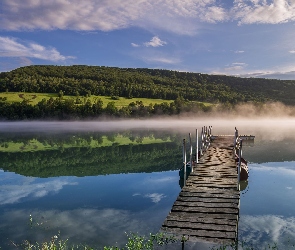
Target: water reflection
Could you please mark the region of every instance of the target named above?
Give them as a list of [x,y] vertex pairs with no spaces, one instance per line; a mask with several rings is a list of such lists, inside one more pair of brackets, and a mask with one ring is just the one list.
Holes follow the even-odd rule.
[[28,199],[35,200],[48,195],[57,193],[66,186],[71,185],[77,185],[77,182],[70,181],[65,179],[62,180],[58,179],[46,180],[46,181],[34,178],[27,178],[17,175],[12,174],[14,173],[5,173],[5,179],[1,176],[4,175],[0,173],[1,188],[0,191],[0,205],[12,204],[22,202]]
[[241,212],[239,228],[240,234],[240,238],[252,244],[256,248],[265,248],[271,243],[276,243],[280,249],[290,249],[294,245],[295,233],[294,219],[295,211],[295,204],[294,200],[295,194],[295,188],[294,184],[295,176],[295,161],[290,162],[275,162],[259,164],[250,164],[250,178],[249,176],[250,187],[247,192],[242,195],[241,200]]
[[145,172],[166,171],[178,169],[178,162],[181,162],[179,146],[178,141],[174,135],[169,136],[165,133],[150,132],[141,133],[137,132],[113,133],[105,133],[57,134],[46,134],[46,135],[30,133],[18,134],[2,134],[0,137],[0,155],[1,159],[0,166],[3,170],[18,173],[26,176],[43,177],[66,176],[90,176],[111,174]]
[[[0,207],[0,246],[4,249],[9,249],[10,240],[19,243],[24,239],[37,240],[48,240],[60,230],[63,238],[69,238],[70,242],[88,244],[99,247],[117,244],[121,247],[126,241],[125,233],[130,231],[145,234],[158,231],[170,210],[180,190],[178,170],[182,164],[182,153],[181,146],[182,138],[195,129],[198,124],[194,124],[188,128],[183,128],[183,132],[174,132],[166,128],[153,131],[147,129],[142,132],[136,129],[129,131],[115,131],[111,133],[91,130],[97,123],[92,123],[90,128],[80,124],[81,130],[67,131],[67,124],[59,125],[55,123],[55,132],[47,133],[48,127],[40,126],[40,130],[36,129],[37,124],[31,127],[27,123],[26,127],[30,127],[30,132],[19,125],[19,132],[12,131],[13,126],[9,124],[3,129],[4,124],[0,124],[0,169]],[[249,179],[245,190],[241,192],[241,206],[239,228],[239,239],[243,240],[259,249],[275,241],[284,249],[294,244],[295,234],[294,224],[295,206],[294,202],[295,192],[295,155],[294,138],[288,138],[288,134],[295,134],[290,130],[275,134],[275,138],[270,136],[271,132],[264,133],[264,128],[255,129],[253,124],[245,123],[245,131],[232,120],[226,128],[216,128],[218,124],[212,122],[214,134],[232,134],[231,124],[238,126],[241,133],[256,135],[254,147],[247,147],[243,152],[243,157],[249,161]],[[205,249],[204,245],[189,243],[191,247],[185,249]],[[29,214],[33,215],[34,227],[30,227]],[[143,122],[138,122],[137,126],[149,127]],[[178,127],[185,125],[179,121]],[[115,122],[110,126],[115,130]],[[205,121],[200,121],[202,126]]]
[[[176,170],[168,172],[119,175],[112,175],[92,177],[63,177],[42,179],[25,177],[5,172],[0,173],[1,191],[0,195],[2,203],[0,207],[0,246],[4,249],[10,249],[8,246],[11,240],[16,243],[21,243],[22,240],[27,239],[34,241],[48,240],[51,236],[55,235],[60,231],[63,239],[69,239],[69,243],[84,243],[102,248],[105,245],[115,245],[114,239],[120,247],[126,242],[125,232],[137,232],[143,234],[158,231],[164,218],[170,209],[170,205],[176,199],[175,195],[180,191],[176,184],[178,178]],[[29,220],[31,214],[33,219],[32,229]],[[14,179],[17,184],[10,181]],[[42,192],[43,188],[47,191]],[[52,189],[49,188],[52,183]],[[22,189],[26,190],[20,193]]]

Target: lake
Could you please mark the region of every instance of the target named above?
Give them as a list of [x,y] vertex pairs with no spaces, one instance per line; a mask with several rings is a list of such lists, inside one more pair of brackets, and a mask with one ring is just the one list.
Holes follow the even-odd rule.
[[[158,232],[180,191],[178,171],[182,162],[182,139],[204,126],[213,125],[213,134],[234,134],[234,126],[239,129],[240,134],[252,134],[256,136],[254,146],[244,146],[243,155],[248,162],[249,172],[248,186],[241,193],[241,202],[239,226],[239,240],[249,246],[260,249],[274,243],[283,249],[290,248],[295,244],[295,130],[295,120],[290,118],[238,119],[222,119],[203,118],[201,119],[157,120],[82,122],[0,122],[0,249],[14,249],[26,239],[32,242],[49,240],[55,236],[69,240],[70,244],[85,244],[100,248],[112,245],[124,246],[127,240],[126,233],[134,232],[143,235]],[[206,249],[211,247],[201,243],[187,243],[187,249]]]

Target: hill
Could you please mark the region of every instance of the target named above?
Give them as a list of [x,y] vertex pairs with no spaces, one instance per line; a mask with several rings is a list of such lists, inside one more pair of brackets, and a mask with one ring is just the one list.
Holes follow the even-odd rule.
[[130,98],[149,98],[169,100],[175,100],[178,96],[191,101],[196,101],[218,103],[234,103],[253,101],[257,102],[274,101],[279,101],[288,105],[295,105],[295,81],[289,80],[281,80],[257,78],[243,78],[221,75],[212,75],[197,73],[182,72],[167,70],[139,68],[121,68],[97,66],[85,66],[81,65],[69,66],[47,66],[30,66],[19,68],[10,72],[4,72],[0,73],[0,92],[24,92],[47,93],[59,93],[61,90],[65,95],[80,96],[92,95],[101,96],[118,96]]
[[44,119],[95,119],[100,116],[129,118],[142,117],[148,117],[162,115],[177,115],[183,113],[190,113],[207,112],[213,110],[230,110],[235,104],[250,102],[259,107],[261,103],[278,101],[288,105],[295,105],[295,81],[288,81],[252,78],[242,78],[226,76],[153,69],[138,69],[91,66],[27,66],[8,72],[0,72],[0,120]]

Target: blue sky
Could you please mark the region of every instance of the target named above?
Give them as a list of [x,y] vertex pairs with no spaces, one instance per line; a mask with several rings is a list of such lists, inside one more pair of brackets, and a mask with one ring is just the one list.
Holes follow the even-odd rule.
[[156,68],[213,74],[222,74],[249,77],[260,77],[286,79],[295,79],[295,0],[140,0],[1,0],[0,7],[0,71],[8,71],[23,66],[38,64],[65,65],[71,65],[75,64],[140,68]]

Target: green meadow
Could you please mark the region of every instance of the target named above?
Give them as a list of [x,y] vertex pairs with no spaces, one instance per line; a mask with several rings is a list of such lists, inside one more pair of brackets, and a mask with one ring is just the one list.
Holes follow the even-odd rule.
[[[64,95],[63,98],[65,100],[69,99],[73,99],[74,101],[78,98],[80,99],[81,103],[83,103],[89,100],[93,103],[94,102],[98,99],[101,99],[103,102],[105,108],[109,102],[115,102],[116,107],[122,107],[127,106],[132,102],[140,101],[142,102],[144,106],[148,106],[150,104],[159,104],[165,102],[170,103],[174,101],[172,100],[155,99],[143,98],[132,98],[132,99],[121,97],[116,98],[116,99],[109,96],[98,96],[92,95],[88,97],[80,96],[79,97],[74,96],[70,96]],[[58,98],[58,93],[36,93],[16,92],[4,92],[0,93],[0,98],[1,98],[10,103],[15,102],[22,102],[23,100],[27,100],[30,104],[35,105],[43,99]]]

